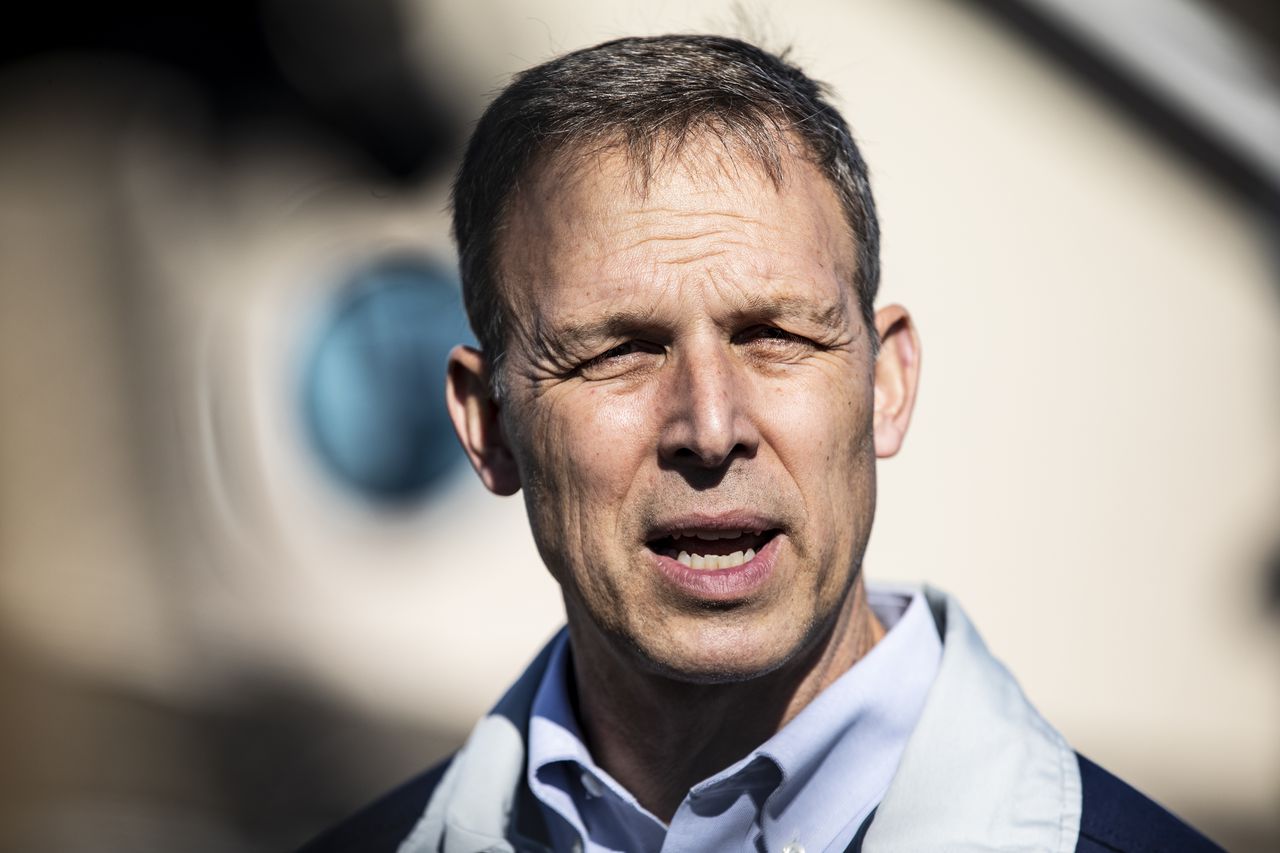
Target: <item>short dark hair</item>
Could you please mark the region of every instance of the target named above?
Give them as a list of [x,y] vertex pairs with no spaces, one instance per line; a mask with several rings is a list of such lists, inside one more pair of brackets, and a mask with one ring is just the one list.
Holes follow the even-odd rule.
[[588,154],[616,145],[626,150],[647,182],[653,168],[655,150],[667,156],[708,131],[752,155],[776,183],[782,179],[782,158],[778,148],[790,135],[801,141],[803,155],[822,171],[835,190],[856,243],[855,284],[864,321],[874,347],[873,304],[879,281],[879,228],[865,164],[844,119],[827,100],[827,88],[781,57],[734,38],[702,34],[618,39],[564,55],[518,74],[488,107],[475,127],[453,187],[453,222],[466,310],[477,338],[489,359],[496,392],[501,387],[498,375],[507,342],[509,306],[498,279],[499,240],[513,196],[532,170],[556,156]]

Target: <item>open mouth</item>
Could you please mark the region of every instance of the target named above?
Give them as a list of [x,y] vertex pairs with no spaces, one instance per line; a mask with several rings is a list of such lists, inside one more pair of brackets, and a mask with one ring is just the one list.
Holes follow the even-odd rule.
[[777,529],[758,530],[736,529],[675,530],[672,534],[650,540],[646,544],[655,553],[668,557],[691,569],[704,571],[736,568],[749,562],[781,531]]

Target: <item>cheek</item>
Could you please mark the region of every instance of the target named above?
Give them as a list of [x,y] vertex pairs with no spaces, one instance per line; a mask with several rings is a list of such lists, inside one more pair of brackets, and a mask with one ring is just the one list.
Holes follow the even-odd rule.
[[783,464],[799,487],[809,522],[806,547],[818,552],[845,550],[850,536],[861,526],[870,524],[868,499],[874,495],[874,461],[870,387],[862,388],[855,379],[847,379],[842,386],[824,377],[825,381],[805,390],[793,386],[775,399],[772,406],[771,437]]
[[525,500],[535,539],[545,564],[564,590],[567,598],[584,606],[597,622],[620,630],[625,616],[617,611],[617,602],[629,599],[627,588],[635,583],[636,574],[623,569],[629,558],[625,548],[630,492],[648,456],[644,410],[628,401],[611,400],[599,391],[582,389],[580,394],[545,404],[525,422],[530,425],[520,467],[531,475],[526,481]]
[[[866,500],[874,495],[875,461],[872,411],[873,403],[871,388],[867,387],[862,394],[850,393],[838,398],[838,409],[832,413],[832,422],[839,425],[831,437],[826,481],[831,490],[830,500],[834,504],[839,503],[845,519],[850,519],[849,513],[855,514],[869,511]],[[871,523],[868,517],[863,523]]]
[[528,424],[521,464],[532,512],[564,536],[585,544],[592,539],[606,539],[614,529],[617,515],[644,461],[648,431],[644,416],[647,407],[633,399],[618,399],[601,390],[583,388],[557,399],[538,400],[524,422]]
[[785,448],[784,454],[797,477],[829,483],[843,487],[848,484],[834,475],[862,457],[871,445],[871,389],[859,387],[853,379],[846,379],[841,385],[829,380],[774,387],[767,409],[770,413],[771,432],[780,446]]
[[651,409],[635,396],[610,395],[607,391],[593,388],[582,390],[572,401],[574,405],[565,405],[551,426],[557,433],[564,470],[594,497],[620,500],[627,492],[638,469],[650,451],[650,430],[645,415]]

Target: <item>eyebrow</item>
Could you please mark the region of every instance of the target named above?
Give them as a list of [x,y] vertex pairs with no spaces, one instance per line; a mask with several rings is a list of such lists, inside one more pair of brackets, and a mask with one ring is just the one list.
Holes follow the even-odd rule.
[[744,304],[735,312],[738,316],[765,319],[775,319],[787,317],[798,317],[823,327],[834,328],[842,326],[848,321],[849,315],[847,300],[839,299],[829,302],[816,302],[808,298],[786,294],[770,296],[765,294],[751,293],[744,300]]
[[562,346],[578,346],[585,347],[594,342],[641,333],[655,328],[654,311],[616,310],[602,317],[583,322],[568,322],[554,329],[554,339]]
[[[750,293],[730,313],[738,321],[746,319],[765,321],[789,318],[797,318],[827,329],[843,328],[848,323],[849,311],[847,301],[843,299],[820,303],[801,296]],[[582,322],[568,322],[554,330],[554,339],[563,346],[587,346],[594,342],[652,331],[656,327],[655,310],[630,310],[622,309],[608,313],[602,317]]]

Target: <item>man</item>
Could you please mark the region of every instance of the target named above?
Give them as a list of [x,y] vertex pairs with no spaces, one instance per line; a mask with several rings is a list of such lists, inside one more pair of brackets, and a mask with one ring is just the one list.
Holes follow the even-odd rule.
[[897,453],[910,420],[921,361],[911,316],[898,305],[872,310],[878,282],[878,227],[865,167],[845,123],[814,82],[779,58],[726,37],[622,39],[565,56],[521,74],[491,105],[475,131],[455,186],[455,226],[468,311],[482,349],[455,348],[448,366],[448,405],[459,436],[484,485],[501,496],[522,491],[539,553],[562,589],[568,623],[454,756],[319,840],[312,849],[431,851],[532,850],[1183,850],[1216,848],[1163,810],[1075,753],[1027,702],[1008,673],[989,655],[955,601],[935,590],[867,589],[860,570],[874,512],[876,460]]

